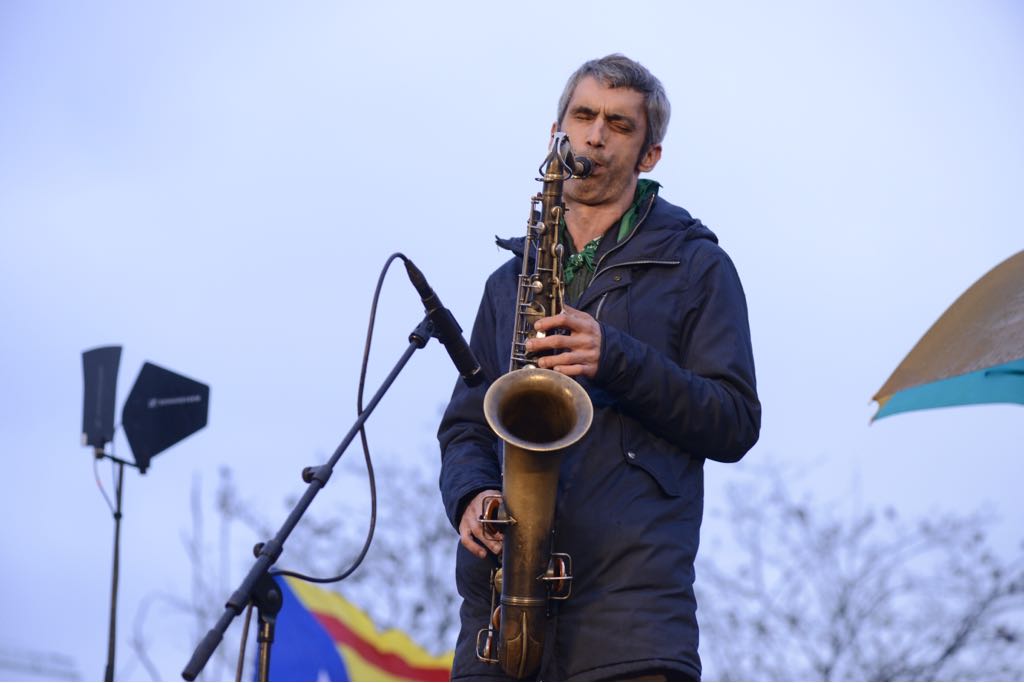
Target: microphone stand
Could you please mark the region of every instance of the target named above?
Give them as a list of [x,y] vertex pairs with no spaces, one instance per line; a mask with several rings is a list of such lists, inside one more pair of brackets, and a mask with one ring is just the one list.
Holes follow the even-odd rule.
[[104,681],[110,682],[114,680],[117,604],[119,577],[120,536],[122,513],[123,483],[124,466],[138,467],[136,465],[104,452],[102,448],[98,447],[93,451],[97,460],[107,458],[117,464],[117,472],[115,486],[115,498],[116,502],[113,514],[115,526],[110,614],[109,619],[107,658]]
[[250,602],[255,602],[258,610],[259,630],[259,662],[258,681],[269,681],[270,651],[274,636],[274,625],[282,600],[281,592],[268,571],[281,554],[285,542],[300,520],[316,495],[326,484],[337,462],[416,350],[423,348],[431,336],[435,336],[429,317],[425,317],[409,336],[409,345],[381,386],[358,417],[327,463],[318,467],[308,467],[303,470],[303,480],[308,483],[308,487],[272,540],[258,544],[254,549],[257,559],[239,586],[226,603],[224,612],[215,625],[198,644],[182,673],[184,680],[194,681],[206,664],[221,641],[228,627]]

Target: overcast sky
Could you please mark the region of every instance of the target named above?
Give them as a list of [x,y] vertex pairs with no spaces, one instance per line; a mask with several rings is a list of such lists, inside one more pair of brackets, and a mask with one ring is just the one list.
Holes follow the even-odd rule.
[[[103,677],[113,522],[93,480],[90,451],[80,447],[82,350],[106,344],[123,344],[118,408],[145,360],[211,384],[209,427],[155,459],[147,475],[126,474],[121,619],[125,635],[142,597],[156,589],[188,594],[188,563],[179,537],[189,526],[188,492],[196,473],[211,491],[219,466],[232,466],[247,497],[265,499],[271,519],[285,497],[300,491],[299,470],[328,456],[352,422],[360,354],[373,285],[387,254],[400,250],[415,260],[465,329],[471,326],[485,277],[505,259],[491,237],[521,234],[561,86],[581,61],[619,50],[644,63],[664,82],[674,109],[662,161],[650,176],[663,183],[662,195],[710,225],[737,265],[748,296],[764,423],[760,442],[739,466],[707,466],[708,506],[729,479],[771,460],[808,471],[801,484],[822,498],[854,495],[912,516],[986,508],[1002,518],[994,540],[1008,553],[1021,538],[1022,414],[1017,406],[966,407],[892,417],[869,427],[870,397],[942,311],[987,270],[1024,247],[1024,10],[1014,2],[720,3],[462,3],[443,9],[429,3],[61,2],[6,1],[0,4],[0,424],[7,452],[6,490],[0,503],[6,541],[0,573],[8,612],[0,633],[7,649],[67,653],[87,679]],[[433,432],[455,376],[445,353],[435,342],[416,355],[369,425],[378,458],[438,466]],[[389,370],[422,314],[414,292],[398,269],[385,287],[371,367],[371,387]],[[161,671],[175,677],[192,651],[188,634],[168,645]],[[361,494],[361,479],[319,497],[317,506]],[[122,641],[118,675],[146,677]],[[120,433],[114,448],[129,456]]]

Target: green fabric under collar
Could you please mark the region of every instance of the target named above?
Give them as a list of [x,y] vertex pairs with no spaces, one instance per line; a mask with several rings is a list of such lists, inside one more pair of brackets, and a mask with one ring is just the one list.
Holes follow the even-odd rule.
[[[563,218],[561,226],[562,243],[567,247],[568,254],[563,267],[563,278],[566,285],[570,285],[581,270],[585,268],[587,275],[587,285],[595,270],[594,259],[602,238],[598,236],[589,242],[579,251],[575,251],[573,242],[568,232]],[[635,190],[633,202],[619,220],[616,242],[620,242],[629,235],[636,223],[640,209],[644,206],[651,195],[657,195],[660,185],[657,181],[646,179],[639,179]]]

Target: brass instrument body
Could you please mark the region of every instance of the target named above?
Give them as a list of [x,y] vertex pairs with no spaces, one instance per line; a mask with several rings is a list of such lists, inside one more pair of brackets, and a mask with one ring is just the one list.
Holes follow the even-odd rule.
[[489,426],[504,443],[502,495],[500,501],[484,501],[488,512],[481,519],[486,533],[493,535],[499,528],[503,536],[502,566],[492,579],[492,603],[501,598],[490,625],[478,632],[477,653],[481,660],[500,664],[505,673],[520,679],[534,675],[540,667],[550,600],[570,597],[573,564],[567,554],[552,552],[552,538],[561,454],[588,431],[594,412],[587,392],[571,378],[551,370],[536,367],[535,358],[525,350],[526,340],[539,334],[532,328],[538,319],[560,313],[563,307],[562,248],[558,241],[558,229],[565,211],[562,201],[563,182],[577,171],[565,134],[557,133],[542,168],[543,190],[532,199],[517,300],[509,372],[496,380],[486,393],[483,409]]
[[[559,242],[558,231],[565,214],[565,208],[562,198],[564,181],[574,176],[576,163],[571,154],[568,138],[561,132],[555,134],[548,156],[542,164],[540,180],[543,184],[541,192],[531,198],[531,206],[528,218],[522,270],[518,282],[518,291],[509,372],[535,365],[533,358],[526,352],[525,341],[540,334],[532,327],[541,318],[560,313],[564,307],[562,273],[562,246]],[[588,175],[590,162],[586,160],[583,175]]]

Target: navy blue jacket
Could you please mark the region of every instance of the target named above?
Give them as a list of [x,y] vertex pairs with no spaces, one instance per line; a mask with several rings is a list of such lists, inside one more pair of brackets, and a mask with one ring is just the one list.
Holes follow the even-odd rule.
[[[623,676],[649,669],[667,669],[697,679],[700,674],[693,568],[703,510],[703,465],[706,458],[729,463],[739,460],[759,438],[760,418],[745,298],[735,268],[712,232],[682,209],[654,196],[631,233],[618,243],[607,237],[597,255],[594,279],[575,306],[599,321],[602,341],[597,375],[581,381],[594,403],[594,421],[587,435],[563,455],[557,505],[554,548],[573,556],[574,576],[571,599],[554,605],[540,678],[547,680],[583,680]],[[488,488],[500,489],[500,445],[486,423],[481,409],[488,383],[472,389],[457,383],[439,430],[442,459],[440,485],[447,516],[457,529],[462,510],[476,492]],[[507,371],[522,245],[522,240],[501,242],[516,254],[489,277],[473,330],[471,345],[485,373],[492,379]],[[490,600],[488,577],[495,560],[481,560],[459,547],[456,582],[463,600],[453,679],[500,678],[500,668],[477,662],[473,651],[476,631],[487,623]]]

